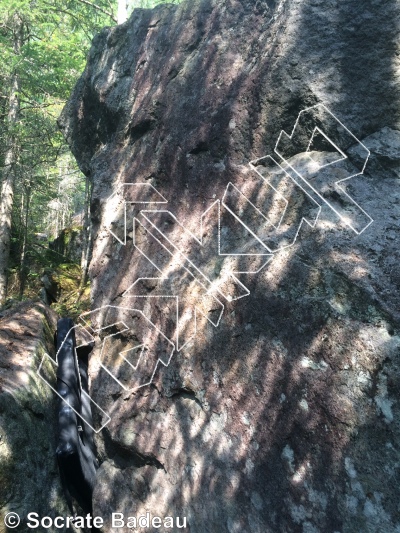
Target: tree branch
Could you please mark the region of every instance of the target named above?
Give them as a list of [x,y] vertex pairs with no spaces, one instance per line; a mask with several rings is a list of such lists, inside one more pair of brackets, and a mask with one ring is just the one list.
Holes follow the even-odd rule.
[[87,0],[77,0],[80,2],[94,8],[99,11],[108,16],[116,23],[117,23],[117,20],[112,13],[104,9],[96,4],[92,3]]
[[48,6],[49,6],[49,10],[55,13],[60,14],[58,13],[63,13],[69,16],[73,19],[79,24],[87,38],[90,40],[92,38],[88,31],[84,27],[82,24],[82,20],[70,11],[57,7],[58,8],[54,8],[54,5],[49,2],[45,0],[43,0],[43,3]]

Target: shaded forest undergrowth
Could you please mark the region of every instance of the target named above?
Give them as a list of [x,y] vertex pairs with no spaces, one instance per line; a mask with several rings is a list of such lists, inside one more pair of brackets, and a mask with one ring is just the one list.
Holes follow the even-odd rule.
[[10,269],[8,285],[8,298],[0,311],[14,307],[19,301],[34,300],[41,300],[52,307],[59,316],[68,316],[75,319],[83,312],[90,310],[90,285],[86,278],[84,270],[81,265],[82,241],[82,226],[71,226],[62,230],[58,237],[52,241],[44,241],[38,237],[38,242],[32,242],[29,248],[27,266],[24,273],[17,265]]

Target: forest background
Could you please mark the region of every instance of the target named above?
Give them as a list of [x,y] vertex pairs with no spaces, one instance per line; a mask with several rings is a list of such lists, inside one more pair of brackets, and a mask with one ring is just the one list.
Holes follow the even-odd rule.
[[[87,287],[87,267],[90,250],[90,218],[89,214],[91,183],[80,171],[57,127],[56,121],[73,87],[84,69],[91,42],[95,34],[104,27],[124,22],[135,8],[151,8],[165,1],[159,0],[96,0],[96,3],[89,0],[0,0],[0,297],[0,308],[10,306],[14,301],[37,296],[47,283],[49,289],[63,277],[68,277],[71,295],[67,307],[75,306],[76,313],[86,304],[78,304]],[[54,297],[60,287],[46,292]],[[68,247],[74,237],[73,247]],[[170,4],[181,0],[169,0]]]

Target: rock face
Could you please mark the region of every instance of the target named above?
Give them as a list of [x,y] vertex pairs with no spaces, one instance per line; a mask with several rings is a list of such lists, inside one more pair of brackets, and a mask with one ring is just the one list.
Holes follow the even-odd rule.
[[[399,1],[239,0],[194,0],[147,10],[135,10],[128,23],[103,31],[94,41],[86,69],[58,121],[83,171],[93,179],[92,215],[94,248],[90,269],[92,288],[92,327],[100,331],[91,370],[93,398],[110,418],[98,411],[98,446],[101,462],[94,498],[95,514],[104,516],[107,531],[130,531],[110,525],[112,511],[131,516],[187,517],[187,532],[320,533],[399,532],[400,392],[400,254],[400,116]],[[151,374],[157,356],[164,362]],[[137,370],[120,358],[121,351]],[[157,531],[156,526],[136,530]]]
[[75,262],[79,264],[82,250],[82,226],[71,226],[62,230],[55,240],[49,243],[49,249],[55,252],[55,254],[49,254],[56,260],[64,260]]
[[[26,518],[29,512],[35,512],[42,516],[55,516],[69,514],[62,494],[55,455],[56,441],[56,396],[37,374],[38,368],[45,354],[54,355],[53,336],[56,325],[55,313],[47,306],[29,301],[20,304],[4,313],[0,320],[0,515],[0,533],[12,530],[4,526],[4,517],[9,511],[18,513],[22,521],[14,531],[25,533],[32,530],[26,525]],[[46,376],[51,377],[51,365],[46,371]]]

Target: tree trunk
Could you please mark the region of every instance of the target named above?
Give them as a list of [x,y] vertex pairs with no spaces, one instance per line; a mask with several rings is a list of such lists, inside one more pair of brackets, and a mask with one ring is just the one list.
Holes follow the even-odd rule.
[[26,254],[28,235],[28,228],[29,214],[31,195],[31,187],[29,184],[26,188],[26,198],[24,214],[24,218],[22,240],[22,247],[21,254],[20,267],[19,282],[20,280],[19,295],[20,299],[22,299],[24,293],[28,270],[26,258]]
[[90,178],[86,176],[85,179],[85,197],[84,214],[82,242],[81,269],[81,276],[80,289],[82,293],[87,282],[88,276],[88,268],[90,259],[91,247],[91,231],[90,208],[92,189]]
[[[9,130],[8,147],[5,155],[4,166],[1,178],[0,189],[0,305],[4,304],[7,292],[7,273],[9,264],[11,237],[11,218],[13,205],[14,189],[15,167],[18,154],[18,144],[15,129],[18,119],[20,103],[19,99],[20,83],[19,73],[14,69],[11,80],[9,104],[7,121]],[[18,15],[14,15],[13,26],[14,32],[13,37],[14,53],[19,56],[21,48],[23,23]]]

